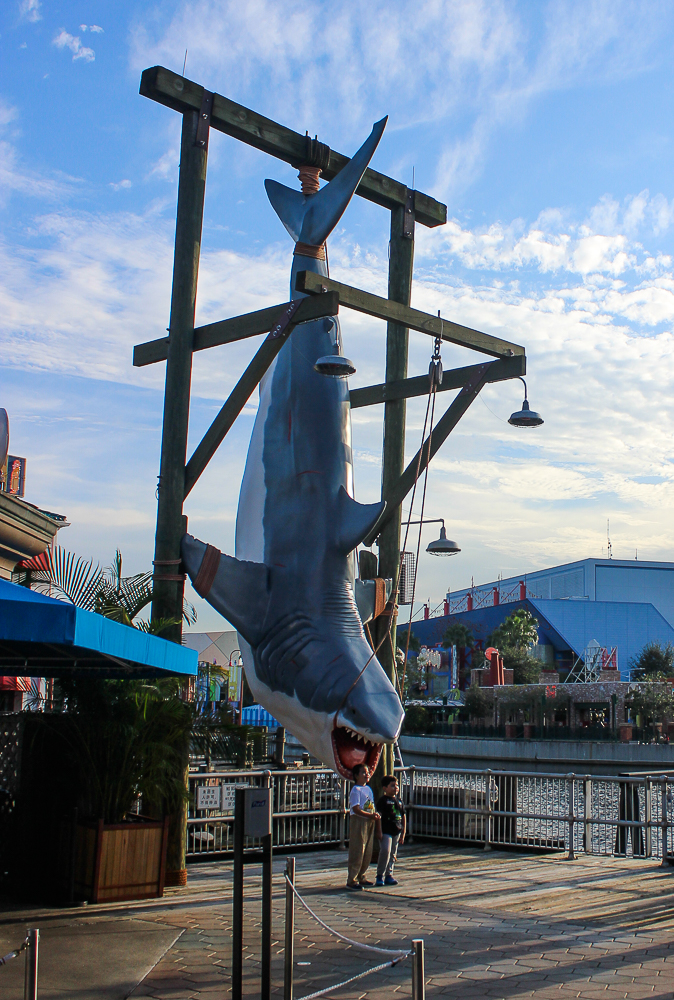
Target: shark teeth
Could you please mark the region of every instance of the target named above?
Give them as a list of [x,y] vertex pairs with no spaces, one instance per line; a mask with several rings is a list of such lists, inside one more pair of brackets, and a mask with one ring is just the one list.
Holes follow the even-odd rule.
[[342,728],[348,733],[359,741],[364,743],[367,745],[377,746],[379,744],[377,742],[359,733],[347,726],[343,726]]

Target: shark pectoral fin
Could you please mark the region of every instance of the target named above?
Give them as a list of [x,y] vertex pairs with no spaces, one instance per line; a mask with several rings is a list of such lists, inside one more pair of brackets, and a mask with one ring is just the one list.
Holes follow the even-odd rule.
[[360,148],[336,176],[318,192],[306,199],[307,204],[299,237],[302,242],[313,245],[321,245],[327,238],[341,217],[349,203],[378,145],[387,122],[387,116],[374,125],[371,133]]
[[306,209],[307,199],[302,193],[273,180],[267,179],[264,183],[267,194],[271,204],[283,224],[295,242],[297,242],[302,228]]
[[337,513],[337,534],[336,543],[338,550],[348,554],[371,532],[381,517],[386,507],[386,501],[381,501],[374,504],[361,504],[350,497],[345,488],[341,486],[338,494]]
[[189,534],[185,534],[180,545],[183,564],[198,593],[223,615],[252,646],[257,646],[261,637],[261,628],[268,608],[270,589],[270,570],[266,565],[237,559],[222,553],[217,549],[200,541]]

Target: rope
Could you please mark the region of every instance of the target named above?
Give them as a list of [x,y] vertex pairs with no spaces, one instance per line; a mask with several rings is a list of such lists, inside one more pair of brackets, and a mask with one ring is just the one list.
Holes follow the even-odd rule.
[[[296,897],[313,918],[327,931],[341,940],[355,947],[363,950],[396,956],[396,962],[412,953],[398,949],[397,950],[367,945],[349,938],[327,925],[309,906],[302,897],[286,873],[284,873],[285,881],[292,889]],[[308,1000],[308,998],[303,998],[303,1000]]]
[[401,961],[408,957],[412,953],[406,954],[399,958],[382,964],[355,975],[343,982],[327,988],[317,991],[302,998],[299,1000],[310,1000],[341,988],[353,982],[373,973],[388,967],[393,967]]
[[5,965],[9,961],[17,957],[27,948],[28,942],[28,938],[26,938],[19,948],[14,950],[6,955],[0,958],[0,966]]

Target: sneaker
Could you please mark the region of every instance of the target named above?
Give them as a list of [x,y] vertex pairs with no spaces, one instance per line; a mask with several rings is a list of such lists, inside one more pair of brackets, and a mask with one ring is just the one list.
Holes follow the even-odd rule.
[[363,886],[358,883],[347,883],[346,886],[347,889],[353,891],[362,891],[362,887]]
[[385,884],[384,880],[380,878],[376,879],[375,886],[378,887],[383,887]]
[[361,887],[368,886],[370,887],[374,885],[374,883],[368,879],[364,878],[365,879],[361,879],[359,883]]
[[391,876],[387,876],[384,881],[384,885],[389,886],[393,886],[398,884],[398,880],[397,880]]

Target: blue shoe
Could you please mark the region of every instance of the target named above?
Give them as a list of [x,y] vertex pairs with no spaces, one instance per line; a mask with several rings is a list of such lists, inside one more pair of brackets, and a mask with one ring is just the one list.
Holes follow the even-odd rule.
[[391,876],[387,876],[385,879],[383,884],[387,886],[393,886],[398,884],[398,880],[397,880]]
[[385,884],[384,880],[377,878],[375,882],[375,887],[383,887]]

